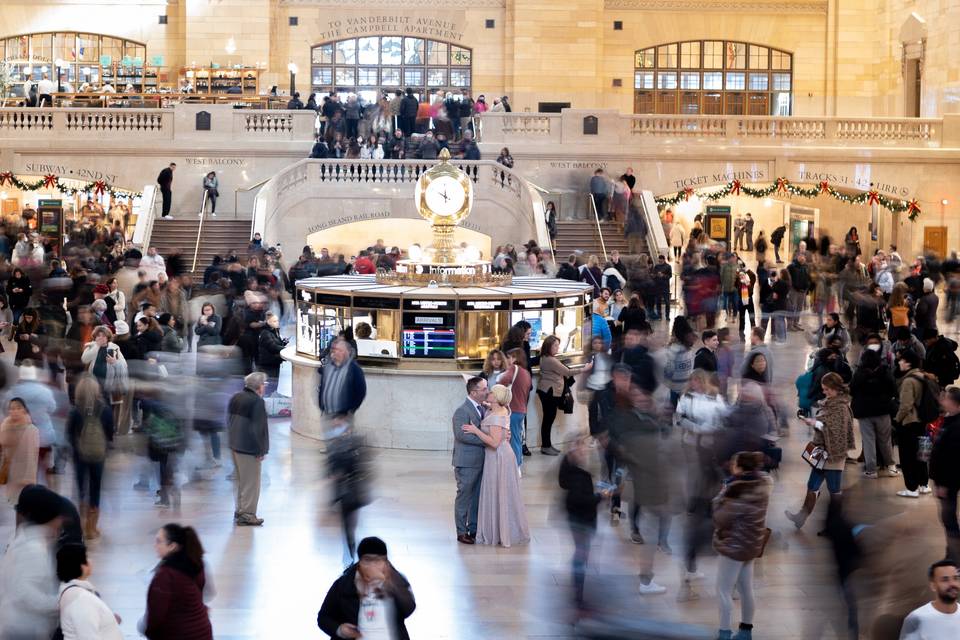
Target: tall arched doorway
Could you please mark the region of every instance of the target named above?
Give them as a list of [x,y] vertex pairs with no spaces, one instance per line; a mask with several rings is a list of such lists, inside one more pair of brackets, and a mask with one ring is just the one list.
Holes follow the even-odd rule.
[[375,102],[382,93],[412,88],[422,101],[427,101],[429,96],[470,91],[472,84],[472,50],[455,44],[416,37],[398,36],[372,36],[347,39],[315,45],[311,51],[311,89],[317,93],[355,93],[366,103]]

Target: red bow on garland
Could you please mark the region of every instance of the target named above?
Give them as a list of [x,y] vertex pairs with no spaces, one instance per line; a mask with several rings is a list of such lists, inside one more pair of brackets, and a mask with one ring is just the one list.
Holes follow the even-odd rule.
[[879,204],[879,193],[875,190],[870,190],[868,194],[868,204]]
[[692,196],[694,192],[694,190],[690,187],[686,187],[685,189],[684,187],[684,192],[686,201],[689,201]]
[[44,176],[44,181],[43,186],[51,188],[56,186],[57,176],[54,174],[48,174]]
[[787,179],[782,177],[777,179],[776,184],[776,190],[777,194],[783,194],[786,192],[788,183]]
[[916,199],[911,199],[907,205],[907,211],[910,216],[914,216],[918,215],[922,212],[919,204]]
[[106,183],[101,180],[98,180],[93,184],[95,196],[101,196],[104,192],[106,187]]
[[734,180],[731,184],[731,192],[735,195],[740,195],[742,185],[739,180]]
[[829,190],[829,186],[827,181],[821,181],[819,184],[819,189],[820,193],[823,193],[828,191]]
[[13,181],[14,177],[12,172],[4,172],[0,174],[0,186],[7,184],[13,185],[14,183]]

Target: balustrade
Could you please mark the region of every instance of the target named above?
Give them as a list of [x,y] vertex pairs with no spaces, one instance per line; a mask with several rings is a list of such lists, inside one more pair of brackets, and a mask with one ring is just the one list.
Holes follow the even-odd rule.
[[160,110],[123,110],[97,109],[91,110],[70,109],[61,111],[65,120],[65,127],[67,131],[132,132],[161,132],[164,127],[164,112]]
[[44,111],[37,109],[24,110],[22,109],[0,109],[0,131],[28,131],[33,132],[53,129],[53,114],[48,111]]

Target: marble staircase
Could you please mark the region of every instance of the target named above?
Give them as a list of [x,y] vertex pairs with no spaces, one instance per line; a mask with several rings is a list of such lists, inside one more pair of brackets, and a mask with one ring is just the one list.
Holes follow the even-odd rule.
[[[196,268],[193,273],[195,279],[202,278],[203,271],[211,262],[214,255],[225,257],[233,249],[240,255],[245,255],[250,236],[250,219],[216,219],[206,218],[203,222],[203,226],[197,259]],[[156,247],[161,255],[167,256],[177,249],[181,251],[187,270],[192,266],[197,234],[200,221],[197,215],[181,214],[175,216],[176,220],[165,220],[159,217],[155,220],[151,238],[151,245]]]

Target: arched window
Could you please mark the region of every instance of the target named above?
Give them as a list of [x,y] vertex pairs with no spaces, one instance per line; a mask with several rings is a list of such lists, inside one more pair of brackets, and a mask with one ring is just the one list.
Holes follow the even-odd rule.
[[143,43],[106,35],[75,32],[44,32],[5,37],[0,42],[0,56],[7,64],[14,93],[21,94],[24,82],[39,81],[45,73],[65,90],[77,90],[84,82],[99,86],[109,81],[120,92],[130,83],[138,93],[157,88],[157,69],[147,69],[146,47]]
[[697,40],[660,45],[635,51],[634,113],[685,114],[772,115],[790,115],[792,111],[792,53],[760,45],[741,42],[716,40]]
[[452,91],[458,93],[471,88],[472,50],[445,42],[406,36],[373,36],[347,39],[314,46],[311,51],[311,84],[313,93],[357,93],[366,100],[376,101],[378,95],[385,91],[392,92],[410,87],[425,101],[424,97],[432,93]]

